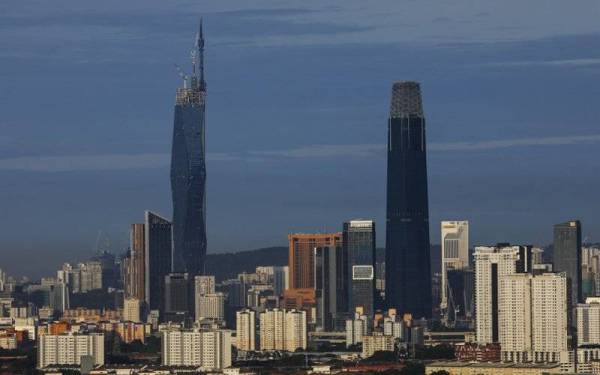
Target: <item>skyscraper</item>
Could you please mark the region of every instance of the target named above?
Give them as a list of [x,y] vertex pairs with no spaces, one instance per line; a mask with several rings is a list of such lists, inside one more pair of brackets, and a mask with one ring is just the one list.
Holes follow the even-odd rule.
[[314,249],[318,247],[329,246],[338,246],[341,242],[341,233],[321,233],[315,234],[296,233],[288,235],[289,245],[289,274],[290,282],[289,289],[310,288],[314,288]]
[[570,296],[571,306],[574,307],[578,303],[583,302],[582,297],[581,258],[582,247],[581,226],[580,222],[576,220],[554,225],[554,240],[553,271],[558,272],[566,272],[567,276],[570,281],[571,287]]
[[326,331],[332,330],[334,326],[334,319],[340,316],[347,311],[347,276],[346,255],[341,245],[338,246],[322,247],[315,248],[315,282],[317,309],[317,326]]
[[132,224],[130,231],[130,251],[128,275],[125,280],[126,281],[125,290],[128,297],[136,298],[141,301],[145,300],[145,262],[144,258],[145,244],[145,224]]
[[145,211],[145,225],[144,278],[145,291],[144,294],[146,303],[149,310],[158,310],[164,314],[165,290],[164,277],[171,271],[172,227],[169,221],[150,211]]
[[192,277],[203,273],[207,242],[206,237],[206,204],[205,131],[205,114],[206,84],[204,80],[203,60],[204,42],[202,31],[201,23],[193,56],[192,73],[190,77],[184,77],[184,87],[177,90],[174,121],[171,167],[171,181],[173,208],[173,271],[187,273]]
[[357,306],[362,306],[365,315],[372,316],[374,312],[375,294],[375,265],[376,261],[375,254],[376,249],[375,226],[375,222],[371,220],[352,220],[343,224],[343,245],[344,251],[348,259],[347,264],[348,292],[348,312],[354,312]]
[[397,308],[400,313],[410,313],[415,317],[429,317],[431,313],[431,288],[427,174],[426,155],[425,119],[423,113],[420,88],[417,82],[397,82],[393,84],[388,126],[387,169],[386,278],[386,304],[391,308]]
[[468,221],[441,221],[441,264],[442,268],[441,287],[441,309],[444,310],[448,307],[448,270],[459,270],[468,267],[469,263],[469,256],[468,252],[469,246],[469,228]]

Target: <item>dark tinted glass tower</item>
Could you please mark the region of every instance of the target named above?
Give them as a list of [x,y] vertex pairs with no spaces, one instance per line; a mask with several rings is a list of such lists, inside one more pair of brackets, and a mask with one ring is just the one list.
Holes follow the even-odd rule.
[[173,269],[177,272],[187,272],[192,277],[204,273],[204,263],[207,243],[206,238],[206,202],[205,189],[206,179],[205,156],[205,110],[206,88],[203,70],[203,56],[204,42],[202,32],[202,23],[197,39],[196,48],[193,54],[193,71],[190,77],[184,77],[184,87],[177,90],[174,121],[171,167],[171,181],[173,208]]
[[582,246],[581,225],[579,221],[571,221],[554,225],[554,239],[553,272],[566,272],[570,282],[571,288],[570,296],[572,306],[582,302],[581,275],[581,250]]
[[183,322],[190,316],[190,281],[187,273],[170,273],[164,277],[165,291],[165,316],[164,321]]
[[349,281],[348,298],[349,312],[353,313],[358,306],[362,307],[365,315],[372,316],[374,312],[375,296],[375,265],[376,261],[375,254],[376,249],[375,224],[372,220],[352,220],[343,224],[343,246],[348,258],[348,263],[347,272]]
[[171,272],[172,262],[171,254],[172,244],[172,226],[169,221],[150,211],[146,211],[145,216],[144,233],[145,237],[144,242],[145,244],[143,257],[144,261],[144,281],[145,289],[144,294],[147,306],[149,310],[159,310],[161,314],[164,313],[165,287],[164,282],[165,276]]
[[387,204],[386,241],[386,277],[385,290],[386,304],[391,308],[397,308],[399,313],[409,313],[418,318],[431,316],[430,244],[429,236],[425,125],[419,84],[415,82],[397,82],[393,85],[388,128]]
[[317,326],[326,331],[330,331],[334,329],[334,322],[347,311],[346,301],[347,295],[346,257],[342,246],[326,246],[314,248],[314,260],[315,272],[314,270],[315,283],[314,281],[317,307]]

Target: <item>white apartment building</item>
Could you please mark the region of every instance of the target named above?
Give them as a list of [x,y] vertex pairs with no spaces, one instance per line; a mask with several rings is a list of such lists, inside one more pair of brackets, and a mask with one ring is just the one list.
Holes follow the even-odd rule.
[[499,282],[499,342],[502,350],[501,354],[503,361],[516,362],[559,362],[561,353],[567,351],[567,305],[567,279],[565,273],[548,273],[534,276],[530,274],[522,273],[502,277]]
[[80,334],[68,333],[70,334],[52,335],[40,335],[38,345],[38,368],[43,368],[50,365],[81,365],[81,356],[92,356],[95,365],[104,365],[104,335],[100,333]]
[[223,320],[225,314],[224,310],[225,298],[225,294],[218,292],[220,293],[214,293],[196,296],[196,320],[203,319],[203,318],[212,319]]
[[519,246],[493,247],[480,246],[475,248],[474,258],[475,262],[475,300],[476,322],[476,342],[483,345],[490,343],[498,342],[499,325],[497,312],[498,306],[498,290],[499,280],[504,276],[516,273],[516,263],[519,258]]
[[261,350],[281,350],[294,351],[298,348],[306,349],[307,345],[307,324],[306,311],[275,309],[263,311],[260,315],[260,346]]
[[461,269],[469,267],[469,225],[468,221],[441,221],[441,265],[442,269],[441,288],[441,302],[440,307],[446,310],[448,303],[447,270],[454,269]]
[[378,333],[374,333],[371,335],[367,335],[363,337],[362,350],[361,357],[366,358],[371,357],[375,352],[380,351],[394,351],[395,342],[395,338],[393,336],[385,335]]
[[255,312],[249,309],[244,310],[236,312],[236,344],[238,350],[248,351],[252,351],[256,350],[256,342],[255,344],[256,336],[255,327],[256,323]]
[[166,366],[198,366],[205,370],[221,370],[231,366],[232,357],[231,348],[232,343],[231,336],[231,331],[216,329],[214,330],[167,330],[162,332],[162,364]]
[[353,319],[346,320],[346,346],[348,347],[363,342],[363,337],[369,334],[370,330],[370,326],[368,317],[357,312]]
[[576,308],[577,336],[577,346],[590,345],[600,345],[600,297],[588,297],[585,304],[578,304]]

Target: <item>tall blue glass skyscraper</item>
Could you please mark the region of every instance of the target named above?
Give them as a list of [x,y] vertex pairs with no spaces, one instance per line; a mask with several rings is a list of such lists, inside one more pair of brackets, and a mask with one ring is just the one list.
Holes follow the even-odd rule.
[[415,82],[396,82],[393,86],[388,126],[387,169],[386,273],[385,292],[386,305],[391,308],[396,308],[400,314],[409,313],[418,318],[431,316],[431,303],[430,249],[428,213],[428,194],[426,156],[425,120],[423,113],[420,86]]
[[204,264],[207,244],[206,235],[206,186],[205,147],[205,114],[206,84],[204,80],[203,58],[204,42],[202,31],[202,22],[200,27],[195,48],[192,54],[193,68],[191,76],[184,76],[184,86],[177,90],[174,121],[171,167],[171,181],[173,208],[173,271],[188,273],[191,278],[204,272]]

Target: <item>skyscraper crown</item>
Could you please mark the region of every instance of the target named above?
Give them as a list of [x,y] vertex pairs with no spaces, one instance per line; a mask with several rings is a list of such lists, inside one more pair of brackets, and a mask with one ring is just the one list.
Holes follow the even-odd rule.
[[410,115],[417,116],[423,116],[422,102],[421,97],[420,87],[419,83],[411,81],[401,81],[393,83],[390,111],[390,117],[394,118],[397,117],[406,117]]

